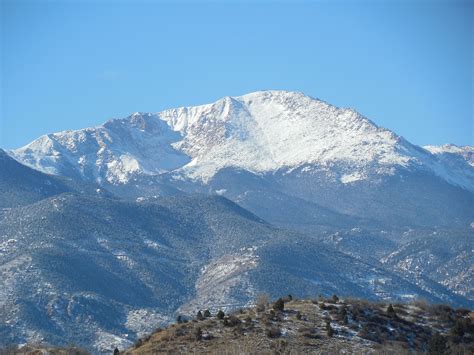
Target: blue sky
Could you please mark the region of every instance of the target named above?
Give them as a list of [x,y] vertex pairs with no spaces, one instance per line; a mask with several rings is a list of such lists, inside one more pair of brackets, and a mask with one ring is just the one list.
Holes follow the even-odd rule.
[[300,91],[338,106],[354,108],[380,125],[393,130],[416,144],[474,144],[473,111],[473,30],[474,2],[449,0],[349,1],[186,1],[162,2],[157,1],[1,0],[1,105],[0,147],[9,149],[22,146],[42,134],[97,125],[112,117],[124,117],[135,111],[156,112],[166,108],[207,103],[228,95],[238,95],[262,89],[279,89]]

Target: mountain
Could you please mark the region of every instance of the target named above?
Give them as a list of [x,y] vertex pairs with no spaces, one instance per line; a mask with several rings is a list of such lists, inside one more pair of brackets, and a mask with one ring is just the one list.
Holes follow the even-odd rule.
[[106,194],[106,191],[101,190],[99,186],[91,183],[86,183],[68,178],[45,174],[21,164],[7,154],[4,150],[0,149],[0,208],[8,208],[26,205],[32,203],[39,201],[45,198],[66,192],[74,192],[86,194],[94,194],[101,195]]
[[194,314],[197,309],[218,307],[229,310],[252,304],[261,291],[275,297],[290,293],[302,297],[313,297],[318,294],[352,296],[375,300],[411,300],[419,298],[460,307],[473,307],[472,263],[474,207],[472,147],[418,147],[351,110],[341,109],[299,93],[267,91],[232,98],[227,97],[209,105],[168,110],[155,114],[136,113],[125,119],[111,120],[98,127],[46,135],[22,148],[0,154],[0,279],[4,281],[0,293],[0,345],[29,342],[77,343],[95,352],[110,351],[110,346],[128,347],[136,338],[175,318],[177,314]]
[[458,294],[462,295],[470,299],[474,299],[474,261],[474,232],[461,230],[438,230],[430,232],[430,238],[416,238],[400,245],[381,259],[382,263],[389,265],[391,270],[398,270],[404,274],[409,279],[418,284],[417,280],[425,278],[435,281],[442,285],[446,286]]
[[13,155],[26,164],[43,171],[63,175],[80,176],[88,180],[124,183],[137,174],[156,175],[172,171],[182,172],[186,176],[207,181],[223,168],[230,167],[257,173],[264,173],[310,165],[326,171],[336,180],[346,184],[380,175],[393,175],[397,168],[420,168],[438,175],[460,186],[474,190],[474,182],[445,170],[429,152],[411,144],[391,131],[379,127],[371,121],[351,109],[341,109],[299,93],[280,91],[264,91],[233,98],[226,97],[212,104],[168,110],[156,114],[136,113],[125,119],[111,120],[99,127],[58,133],[44,136],[24,147],[13,151]]
[[376,262],[366,262],[342,253],[310,236],[277,229],[223,197],[191,196],[160,198],[149,201],[136,202],[67,193],[44,199],[31,205],[0,211],[0,271],[4,282],[0,294],[1,316],[0,337],[3,343],[45,342],[55,344],[77,343],[95,351],[109,349],[114,344],[122,347],[130,344],[138,336],[175,318],[176,313],[193,314],[196,309],[215,307],[230,309],[253,302],[259,292],[265,292],[274,297],[282,293],[292,293],[308,297],[320,293],[350,295],[373,299],[408,299],[422,297],[433,302],[445,302],[468,306],[473,303],[441,286],[436,292],[426,291]]
[[[136,113],[127,118],[111,120],[99,127],[50,134],[10,153],[26,165],[45,172],[96,182],[118,194],[134,198],[155,195],[171,195],[183,192],[220,193],[255,213],[263,212],[268,221],[284,227],[311,230],[334,224],[334,219],[354,225],[365,223],[404,226],[469,226],[474,220],[474,166],[458,155],[448,158],[434,149],[418,147],[392,132],[377,125],[353,110],[338,108],[300,93],[281,91],[263,91],[236,97],[226,97],[212,104],[167,110],[156,114]],[[465,146],[463,156],[471,154],[473,149]],[[297,215],[296,219],[287,216]]]
[[[177,202],[167,201],[160,203],[135,203],[99,197],[83,196],[75,194],[61,194],[27,206],[3,211],[0,217],[0,261],[3,286],[0,292],[1,308],[1,341],[18,343],[44,340],[53,343],[63,343],[67,340],[97,348],[110,337],[119,336],[126,342],[129,335],[132,340],[137,327],[148,327],[167,320],[179,306],[192,296],[195,280],[202,266],[217,253],[221,255],[233,247],[239,248],[250,244],[262,234],[269,233],[271,229],[247,212],[221,198],[187,198],[182,209]],[[223,237],[234,238],[235,243],[221,243]]]
[[470,146],[457,146],[453,144],[447,144],[440,146],[434,146],[432,145],[424,146],[424,148],[433,154],[441,158],[441,159],[450,157],[454,159],[460,158],[466,161],[470,166],[474,166],[474,147]]
[[453,174],[457,174],[458,176],[462,176],[471,181],[474,181],[474,170],[472,169],[474,166],[474,147],[470,146],[465,146],[459,147],[452,144],[448,144],[441,146],[425,146],[424,148],[434,155],[442,165],[446,166]]
[[474,262],[472,250],[474,250],[474,232],[473,228],[465,229],[442,229],[438,228],[426,229],[421,228],[415,229],[380,231],[357,228],[349,230],[340,230],[336,232],[318,235],[318,239],[340,251],[360,260],[379,262],[388,270],[397,273],[406,280],[433,294],[443,294],[442,288],[446,287],[455,293],[470,299],[474,299],[473,289],[474,267]]

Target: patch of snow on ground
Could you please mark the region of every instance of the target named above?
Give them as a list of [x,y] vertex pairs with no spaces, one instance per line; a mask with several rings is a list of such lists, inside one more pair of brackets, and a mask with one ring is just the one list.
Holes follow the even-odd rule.
[[105,353],[112,353],[116,347],[121,351],[128,348],[134,343],[129,339],[125,336],[118,336],[108,332],[102,330],[96,331],[96,339],[94,343],[94,347],[99,351]]
[[151,332],[160,326],[165,325],[171,321],[170,317],[162,314],[151,309],[139,309],[128,312],[126,321],[125,326],[132,331],[136,333],[139,338]]
[[193,314],[200,309],[218,309],[229,310],[236,306],[242,306],[242,300],[233,299],[232,289],[238,288],[242,291],[239,297],[244,297],[249,300],[248,304],[249,306],[255,297],[255,291],[248,277],[247,272],[257,267],[259,257],[255,253],[256,247],[241,248],[242,254],[232,255],[226,255],[208,264],[201,269],[201,274],[196,283],[196,298],[180,308],[179,312]]
[[355,172],[351,174],[346,174],[341,177],[340,180],[342,183],[346,184],[357,181],[362,180],[365,178],[362,174],[358,172]]

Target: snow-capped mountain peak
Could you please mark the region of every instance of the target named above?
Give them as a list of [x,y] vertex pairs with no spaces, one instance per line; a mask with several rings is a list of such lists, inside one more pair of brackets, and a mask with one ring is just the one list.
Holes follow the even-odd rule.
[[[371,166],[379,172],[388,172],[394,164],[407,166],[411,159],[400,147],[400,138],[389,131],[379,127],[353,110],[340,109],[299,93],[279,91],[264,91],[233,98],[226,97],[211,105],[169,110],[160,113],[159,117],[167,121],[171,128],[180,132],[183,136],[182,148],[193,160],[191,165],[184,168],[193,176],[207,179],[224,167],[236,167],[258,173],[296,167],[305,164],[314,164],[323,167],[335,164],[343,166],[351,172],[355,169],[365,169],[371,162],[378,166]],[[364,175],[369,172],[365,171],[359,175]]]
[[[450,182],[458,183],[455,177],[441,167],[443,163],[427,150],[415,146],[388,130],[380,127],[354,110],[339,108],[297,92],[279,91],[260,91],[236,97],[225,97],[211,104],[165,110],[156,114],[137,112],[126,118],[111,120],[99,127],[57,133],[42,137],[26,146],[12,151],[12,155],[25,164],[49,173],[81,177],[90,180],[126,183],[131,177],[142,174],[154,175],[170,172],[206,182],[223,168],[243,169],[258,174],[304,167],[308,170],[328,171],[338,182],[347,183],[367,179],[371,176],[393,174],[400,168],[418,168],[427,169],[443,176],[447,174]],[[463,187],[470,182],[464,177],[458,181]]]

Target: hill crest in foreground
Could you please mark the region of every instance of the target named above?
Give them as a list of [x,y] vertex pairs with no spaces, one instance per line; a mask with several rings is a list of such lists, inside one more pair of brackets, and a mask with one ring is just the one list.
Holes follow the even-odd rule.
[[196,319],[178,323],[164,329],[158,329],[152,334],[139,340],[126,354],[185,353],[226,354],[275,353],[279,354],[296,353],[391,353],[397,354],[424,352],[442,354],[441,349],[451,354],[471,354],[474,350],[474,313],[466,309],[455,309],[442,305],[429,305],[423,302],[404,304],[370,303],[366,301],[350,299],[340,300],[335,296],[329,299],[320,298],[316,300],[290,300],[291,296],[270,304],[260,299],[255,307],[241,310],[228,315],[214,313],[205,318],[206,311],[199,313]]
[[[325,354],[340,353],[363,354],[472,354],[474,350],[474,312],[468,309],[454,309],[445,305],[434,305],[421,301],[401,304],[375,303],[357,299],[347,299],[341,300],[336,296],[329,298],[320,297],[312,300],[294,300],[290,295],[270,303],[267,296],[259,295],[254,306],[227,314],[220,310],[200,310],[193,319],[178,315],[177,322],[165,328],[158,328],[152,333],[140,339],[129,349],[118,349],[112,341],[108,351],[126,355],[186,353],[213,354],[289,354],[310,353]],[[72,354],[85,355],[90,353],[71,344],[66,348],[59,348],[45,345],[29,345],[19,348],[0,349],[0,355],[48,353],[54,355]]]

